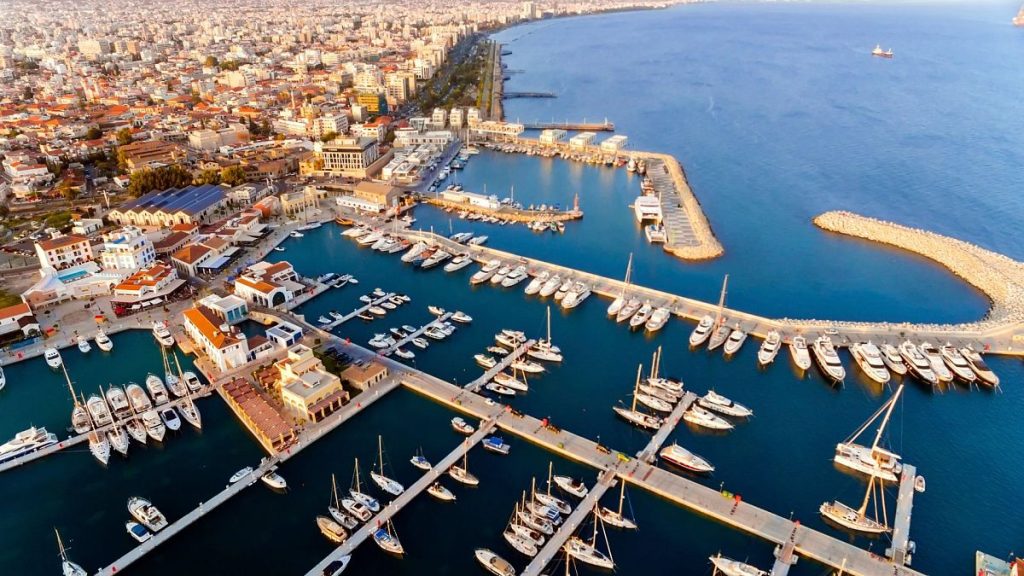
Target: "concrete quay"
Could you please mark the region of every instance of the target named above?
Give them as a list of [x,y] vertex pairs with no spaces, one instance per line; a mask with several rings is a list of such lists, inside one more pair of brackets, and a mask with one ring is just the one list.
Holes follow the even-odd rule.
[[505,220],[524,223],[535,222],[562,222],[583,218],[583,210],[535,210],[521,209],[510,206],[502,206],[497,209],[493,209],[462,203],[454,202],[435,197],[424,197],[423,202],[437,207],[444,210],[473,213]]
[[465,389],[471,392],[477,392],[497,375],[523,356],[537,342],[531,339],[520,346],[501,359],[495,366],[487,370],[483,374],[466,385]]

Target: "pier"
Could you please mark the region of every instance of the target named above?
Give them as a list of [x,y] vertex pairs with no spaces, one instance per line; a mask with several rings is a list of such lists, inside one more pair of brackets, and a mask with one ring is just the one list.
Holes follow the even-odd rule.
[[520,346],[501,359],[495,366],[487,370],[479,377],[475,379],[465,386],[465,389],[471,392],[477,392],[498,374],[510,366],[527,352],[537,341],[531,339]]
[[444,210],[474,213],[514,222],[561,222],[583,218],[583,211],[578,209],[556,210],[533,210],[517,208],[507,205],[502,205],[495,209],[460,202],[456,202],[436,197],[423,197],[423,202],[433,205]]
[[615,123],[606,120],[600,123],[576,122],[531,122],[523,123],[525,130],[536,130],[559,129],[569,131],[598,132],[607,131],[615,131]]
[[916,467],[908,464],[903,464],[902,472],[900,478],[897,501],[892,535],[891,546],[886,549],[886,556],[898,564],[910,565],[915,545],[910,539],[910,522],[912,515],[914,488],[916,477]]
[[687,391],[675,406],[673,410],[668,416],[664,418],[662,425],[652,438],[648,444],[636,457],[641,460],[650,464],[656,461],[658,452],[661,448],[668,437],[674,430],[682,418],[683,414],[697,401],[698,397],[695,393]]
[[381,351],[381,354],[386,355],[391,355],[394,351],[410,342],[414,339],[422,335],[429,327],[441,324],[447,321],[454,314],[451,312],[446,312],[446,313],[438,317],[434,320],[423,325],[414,332],[399,340],[393,345],[388,347]]
[[504,92],[502,96],[505,99],[532,98],[554,98],[558,97],[554,93],[548,92]]
[[396,295],[395,293],[389,292],[381,296],[343,316],[341,318],[333,319],[329,324],[318,326],[320,329],[330,331],[347,322],[361,314],[365,313],[368,309],[381,303]]

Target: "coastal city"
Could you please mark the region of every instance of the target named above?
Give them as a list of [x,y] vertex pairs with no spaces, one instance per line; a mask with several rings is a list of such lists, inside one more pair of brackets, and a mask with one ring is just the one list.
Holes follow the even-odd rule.
[[[1024,45],[1024,6],[918,6],[688,2],[646,0],[397,2],[11,0],[0,7],[0,487],[8,497],[0,528],[14,540],[0,555],[2,574],[497,574],[722,574],[728,576],[962,574],[1024,576],[1023,521],[1004,506],[1024,485],[1024,438],[1014,423],[1024,405],[1024,265],[1016,210],[974,213],[1014,191],[1024,130],[991,127],[1013,115],[1015,79],[978,64],[997,89],[944,121],[942,139],[975,138],[976,125],[995,134],[969,154],[993,182],[969,186],[950,164],[962,149],[922,154],[909,135],[843,158],[849,142],[877,142],[879,133],[934,134],[933,120],[961,100],[958,87],[933,56],[951,46],[938,29],[986,38],[998,49]],[[848,81],[891,95],[894,114],[881,121]],[[826,120],[861,127],[837,136],[819,128]],[[822,54],[805,45],[832,36]],[[789,153],[813,135],[812,151]]]

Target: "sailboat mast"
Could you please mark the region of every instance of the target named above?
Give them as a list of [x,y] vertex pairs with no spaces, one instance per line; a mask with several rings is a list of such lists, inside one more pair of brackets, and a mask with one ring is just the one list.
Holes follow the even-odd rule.
[[549,461],[549,471],[547,483],[547,493],[549,497],[551,493],[551,488],[553,469],[553,461]]
[[718,306],[718,310],[716,316],[716,325],[717,325],[722,315],[723,310],[727,292],[727,285],[729,276],[727,273],[724,278],[719,301]]
[[620,518],[622,518],[624,499],[625,481],[620,480],[621,487],[620,494],[618,513]]
[[379,450],[380,472],[383,477],[384,474],[384,465],[383,458],[382,441],[382,437],[380,434],[378,437]]
[[332,495],[333,505],[338,508],[338,497],[336,485],[336,479],[334,474],[332,472]]
[[876,436],[872,445],[872,453],[876,449],[880,441],[889,420],[892,412],[903,390],[903,386],[902,384],[898,387],[896,392],[890,400],[889,405],[882,422],[878,429]]
[[642,371],[642,364],[639,364],[636,379],[633,395],[633,398],[631,410],[634,412],[636,411],[637,395],[638,395],[639,387],[640,376]]
[[657,352],[652,352],[652,363],[651,367],[650,378],[656,377],[657,363]]

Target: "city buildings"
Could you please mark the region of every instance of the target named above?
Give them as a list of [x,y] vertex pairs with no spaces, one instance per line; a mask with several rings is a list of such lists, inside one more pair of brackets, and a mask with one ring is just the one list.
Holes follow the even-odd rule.
[[121,229],[103,236],[102,251],[100,255],[103,268],[107,270],[136,270],[148,267],[153,264],[156,258],[156,251],[152,241],[138,228],[134,226],[127,226]]
[[64,235],[58,235],[35,243],[35,249],[40,265],[44,269],[62,270],[69,267],[94,260],[92,248],[88,238],[76,234]]
[[111,221],[123,225],[132,225],[142,227],[168,227],[178,224],[201,224],[211,221],[217,210],[225,205],[227,197],[227,188],[211,184],[199,186],[190,186],[178,189],[174,188],[151,192],[133,200],[128,201],[110,211],[107,216]]

